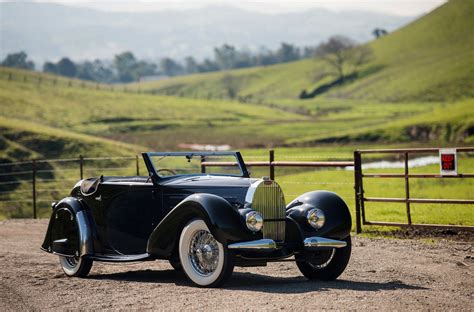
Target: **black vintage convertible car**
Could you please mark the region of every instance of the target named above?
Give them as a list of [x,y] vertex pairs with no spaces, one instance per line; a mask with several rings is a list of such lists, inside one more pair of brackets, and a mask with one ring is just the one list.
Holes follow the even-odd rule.
[[177,152],[173,153],[142,153],[150,176],[114,177],[98,177],[81,180],[72,188],[71,195],[52,205],[52,214],[44,241],[41,248],[45,251],[59,256],[60,264],[66,275],[83,277],[88,274],[94,261],[123,262],[165,259],[177,270],[182,270],[195,285],[206,287],[217,287],[229,278],[235,266],[265,266],[268,262],[293,259],[303,275],[310,279],[330,280],[335,279],[344,271],[351,255],[351,217],[346,203],[335,193],[324,191],[316,191],[305,193],[286,205],[283,192],[278,184],[268,178],[252,179],[239,152],[200,153],[194,152]]

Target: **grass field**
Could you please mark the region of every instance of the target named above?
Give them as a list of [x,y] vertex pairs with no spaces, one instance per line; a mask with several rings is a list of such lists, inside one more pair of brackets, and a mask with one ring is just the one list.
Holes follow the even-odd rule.
[[[277,106],[272,107],[232,101],[195,99],[107,91],[29,82],[0,80],[0,100],[3,117],[12,120],[22,120],[52,128],[115,140],[153,149],[178,149],[178,143],[229,144],[235,148],[307,145],[328,142],[400,142],[421,141],[461,143],[472,140],[470,130],[474,123],[474,103],[472,98],[451,103],[382,103],[354,101],[326,101],[319,99],[304,102],[305,107],[315,113],[310,115],[287,111]],[[410,135],[414,128],[424,130]],[[446,114],[448,108],[452,113]]]
[[[268,148],[275,148],[276,160],[351,160],[355,149],[378,147],[412,147],[473,145],[474,141],[474,39],[472,35],[474,7],[472,1],[452,0],[430,14],[387,36],[369,43],[375,54],[374,60],[361,69],[359,77],[312,99],[300,100],[297,95],[304,89],[309,91],[334,79],[320,74],[328,69],[324,62],[314,59],[266,67],[187,76],[155,82],[115,86],[100,85],[43,74],[0,67],[0,163],[34,158],[77,158],[80,154],[88,156],[132,156],[144,150],[181,150],[181,143],[228,144],[234,149],[241,149],[246,160],[262,160],[268,157]],[[277,169],[277,180],[282,186],[289,201],[301,193],[316,189],[325,189],[338,192],[354,210],[353,171],[329,170]],[[78,162],[42,164],[38,195],[40,216],[45,217],[49,212],[49,202],[65,196],[78,178]],[[14,186],[7,184],[6,167],[0,167],[0,213],[0,218],[29,216],[31,212],[31,182],[27,180]],[[472,180],[415,180],[411,181],[413,197],[432,198],[474,198]],[[439,205],[412,205],[413,222],[465,224],[474,225],[474,217],[471,206]],[[135,164],[133,160],[86,161],[85,176],[135,174]],[[367,204],[367,217],[371,220],[406,221],[404,204]],[[374,180],[366,182],[367,196],[403,196],[403,180]],[[473,155],[460,161],[463,172],[474,172]],[[438,171],[436,165],[413,169],[417,172]],[[266,169],[251,169],[254,177],[268,175]],[[15,171],[29,171],[26,165],[14,167]],[[378,160],[382,155],[371,155],[366,161]],[[229,90],[238,92],[236,97],[229,98]]]

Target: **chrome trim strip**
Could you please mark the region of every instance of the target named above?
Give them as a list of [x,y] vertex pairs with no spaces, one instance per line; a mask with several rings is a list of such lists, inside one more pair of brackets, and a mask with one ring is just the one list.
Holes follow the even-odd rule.
[[273,250],[277,249],[277,247],[276,242],[271,239],[262,239],[258,240],[245,242],[242,242],[230,244],[228,245],[228,249],[235,250]]
[[304,247],[307,248],[342,248],[347,246],[347,243],[344,241],[329,239],[321,237],[309,237],[305,239],[304,240]]

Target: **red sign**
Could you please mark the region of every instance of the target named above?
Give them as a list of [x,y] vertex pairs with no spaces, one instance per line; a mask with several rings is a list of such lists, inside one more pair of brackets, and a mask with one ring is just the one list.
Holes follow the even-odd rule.
[[457,175],[457,157],[456,150],[454,149],[440,149],[440,169],[441,175]]

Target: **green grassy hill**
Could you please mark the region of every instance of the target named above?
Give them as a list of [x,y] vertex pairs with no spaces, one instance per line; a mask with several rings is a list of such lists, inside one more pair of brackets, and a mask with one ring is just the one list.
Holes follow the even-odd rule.
[[[311,59],[290,63],[264,67],[178,77],[160,81],[133,84],[132,87],[152,93],[174,95],[193,98],[232,98],[237,101],[280,108],[310,118],[311,122],[290,126],[294,136],[279,142],[288,145],[302,145],[338,142],[412,142],[429,141],[433,143],[452,142],[472,142],[474,130],[474,37],[471,33],[474,28],[474,1],[452,0],[403,28],[368,44],[375,54],[370,63],[359,69],[357,78],[331,88],[326,92],[311,99],[297,99],[302,90],[311,91],[336,79],[323,74],[329,70],[327,64],[320,59]],[[304,127],[306,131],[298,131],[299,126]]]
[[[474,37],[471,32],[474,27],[474,1],[452,0],[446,4],[407,26],[393,33],[369,43],[374,52],[375,58],[361,70],[358,79],[339,87],[332,89],[320,97],[339,99],[364,99],[387,102],[414,101],[444,101],[474,96]],[[296,99],[302,90],[311,90],[327,82],[329,78],[320,78],[327,69],[327,65],[320,60],[314,59],[260,68],[255,68],[174,78],[155,82],[139,83],[136,87],[156,93],[205,98],[225,98],[235,93],[239,97],[255,102],[262,101],[270,102],[282,99]],[[292,100],[285,105],[301,105]]]
[[[301,90],[311,90],[331,81],[331,77],[320,78],[327,65],[320,60],[309,60],[266,67],[174,78],[165,81],[116,86],[105,86],[43,74],[0,67],[0,163],[32,158],[76,158],[80,154],[88,156],[130,156],[143,150],[172,150],[185,149],[180,143],[229,144],[234,149],[244,149],[246,160],[263,160],[268,156],[263,148],[277,146],[277,160],[349,160],[355,148],[448,145],[474,144],[474,73],[472,1],[457,1],[450,2],[410,25],[370,44],[375,53],[375,59],[363,68],[358,78],[312,99],[298,100]],[[353,209],[353,171],[332,170],[277,169],[277,179],[281,184],[289,201],[306,190],[327,189],[340,193]],[[79,177],[78,162],[43,164],[38,183],[38,202],[41,216],[48,216],[50,202],[66,196]],[[2,184],[0,188],[0,218],[31,216],[31,201],[23,194],[31,194],[31,181],[18,175],[18,184]],[[414,221],[474,224],[470,207],[461,208],[446,205],[442,207],[413,205]],[[430,198],[442,194],[462,198],[472,198],[472,182],[461,181],[454,182],[436,181],[434,186],[421,179],[413,183],[415,196]],[[106,162],[87,160],[84,176],[135,174],[135,159]],[[395,221],[404,220],[404,206],[378,205],[368,212],[370,218]],[[403,185],[392,185],[384,179],[380,185],[366,185],[371,192],[388,191],[390,196],[402,196]],[[467,156],[461,160],[462,172],[470,174],[473,161]],[[253,177],[268,175],[267,168],[252,168]],[[417,170],[437,172],[438,166],[431,165]],[[26,171],[28,179],[30,167],[16,166],[15,171]],[[9,183],[10,176],[2,175],[0,181]],[[148,91],[140,94],[127,92],[123,90]]]
[[73,132],[41,125],[40,124],[19,119],[7,118],[0,116],[0,162],[12,162],[25,159],[66,158],[78,157],[81,154],[93,157],[104,155],[129,156],[144,149],[143,147],[136,146],[93,136]]
[[[261,107],[256,110],[254,105],[220,100],[196,100],[176,97],[126,93],[120,91],[100,90],[93,88],[83,88],[77,85],[53,84],[45,79],[38,83],[36,73],[18,72],[12,69],[0,68],[1,77],[7,77],[10,72],[17,76],[26,77],[26,82],[21,79],[0,79],[0,98],[1,116],[12,121],[9,128],[26,122],[54,129],[60,134],[71,132],[123,142],[156,150],[177,149],[180,143],[230,144],[235,147],[275,145],[292,136],[290,132],[279,132],[269,128],[274,125],[288,128],[292,125],[309,123],[311,118],[272,107]],[[32,125],[32,131],[37,129]]]
[[[259,105],[233,101],[193,99],[170,96],[125,93],[120,91],[99,90],[77,86],[59,85],[44,81],[40,84],[23,72],[27,78],[27,82],[0,79],[0,96],[1,116],[12,120],[9,129],[16,125],[31,123],[30,130],[35,131],[44,127],[55,130],[58,134],[79,133],[86,136],[80,138],[100,137],[108,139],[107,143],[118,141],[155,150],[177,150],[180,143],[229,144],[234,148],[305,145],[312,145],[323,142],[346,141],[348,136],[380,131],[388,127],[404,126],[403,120],[423,121],[426,115],[438,117],[432,122],[444,124],[454,122],[449,114],[431,114],[443,105],[434,102],[419,106],[412,103],[381,103],[355,100],[349,101],[323,101],[316,99],[305,101],[310,113],[294,111],[283,105]],[[432,141],[462,142],[469,136],[470,126],[456,128],[456,132],[450,137],[443,136],[429,137]],[[51,145],[40,145],[46,148],[38,153],[46,157],[55,157],[61,154],[69,155],[68,149],[56,150],[64,144],[57,145],[51,136]],[[367,136],[368,141],[427,141],[428,138],[385,135],[374,138]],[[471,123],[472,101],[459,106],[468,111],[461,116]],[[103,147],[104,154],[114,149]],[[10,69],[0,69],[1,72],[13,71]],[[16,133],[13,129],[4,133]],[[136,146],[125,150],[137,150]],[[9,152],[2,150],[2,155]]]

